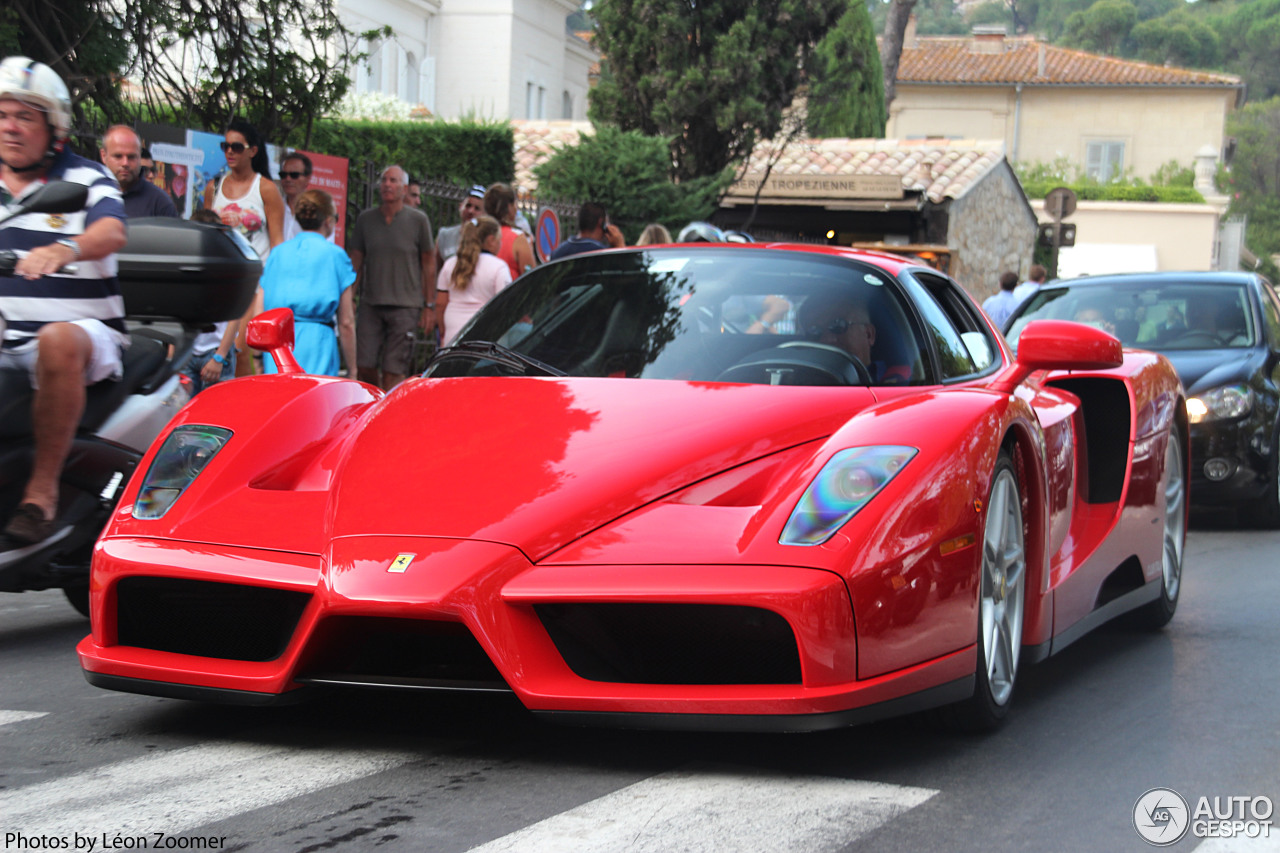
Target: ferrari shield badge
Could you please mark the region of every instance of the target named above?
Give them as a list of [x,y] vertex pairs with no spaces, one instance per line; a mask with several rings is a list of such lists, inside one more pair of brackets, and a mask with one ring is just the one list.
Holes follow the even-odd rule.
[[416,554],[410,553],[401,553],[391,563],[387,570],[390,573],[404,573],[408,568]]

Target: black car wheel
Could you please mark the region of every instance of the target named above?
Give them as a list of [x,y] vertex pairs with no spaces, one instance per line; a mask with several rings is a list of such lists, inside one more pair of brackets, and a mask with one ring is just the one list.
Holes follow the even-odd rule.
[[1241,511],[1246,522],[1265,529],[1280,529],[1280,425],[1273,430],[1272,445],[1268,469],[1269,480],[1266,492],[1260,501],[1245,506]]

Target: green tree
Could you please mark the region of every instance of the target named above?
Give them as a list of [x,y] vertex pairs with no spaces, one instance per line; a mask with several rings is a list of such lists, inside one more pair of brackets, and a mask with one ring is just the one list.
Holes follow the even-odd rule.
[[611,219],[622,227],[629,241],[634,241],[647,223],[660,222],[674,231],[690,221],[704,219],[714,211],[717,199],[732,178],[733,169],[725,169],[721,175],[690,179],[675,185],[670,179],[670,151],[665,139],[602,125],[593,136],[583,136],[577,145],[562,148],[534,170],[539,196],[597,201],[606,206]]
[[1005,25],[1010,28],[1013,23],[1011,9],[1001,0],[987,0],[974,8],[967,18],[969,26],[988,25]]
[[1128,0],[1097,0],[1087,10],[1071,14],[1066,21],[1064,40],[1069,45],[1090,51],[1113,55],[1119,55],[1137,20],[1137,8]]
[[608,69],[590,95],[590,117],[598,124],[608,124],[668,139],[674,175],[680,180],[720,174],[727,165],[746,158],[757,140],[772,138],[781,127],[783,110],[791,103],[811,48],[845,7],[844,0],[762,0],[752,3],[730,0],[599,0],[591,9],[597,23],[597,43]]
[[133,72],[142,82],[143,114],[150,119],[220,129],[238,115],[254,123],[265,138],[285,140],[295,128],[306,128],[298,142],[308,145],[311,121],[332,110],[351,86],[351,72],[367,55],[360,50],[360,40],[390,36],[390,29],[355,33],[341,22],[333,0],[260,0],[249,4],[240,0],[135,0],[124,5],[122,25],[137,51]]
[[1280,93],[1280,0],[1251,0],[1239,4],[1222,15],[1213,17],[1209,22],[1219,33],[1226,69],[1244,77],[1251,98],[1266,99]]
[[1248,219],[1246,242],[1254,253],[1268,255],[1280,252],[1280,151],[1275,142],[1280,136],[1280,96],[1265,101],[1249,104],[1228,118],[1227,133],[1236,139],[1237,146],[1230,169],[1225,175],[1225,189],[1231,196],[1231,213],[1247,215]]
[[882,137],[885,129],[885,112],[883,78],[875,36],[866,7],[861,0],[852,0],[843,15],[819,42],[810,61],[807,118],[809,133],[816,137],[844,137],[857,138]]
[[1138,57],[1148,62],[1194,68],[1212,68],[1221,63],[1220,39],[1212,27],[1183,10],[1176,10],[1160,17],[1138,23],[1131,31],[1132,38],[1138,47]]
[[60,0],[56,4],[43,0],[7,0],[0,10],[0,56],[25,55],[49,65],[67,81],[72,97],[76,123],[84,127],[90,106],[100,110],[108,120],[121,120],[128,111],[120,95],[119,72],[128,65],[130,53],[129,38],[105,0]]

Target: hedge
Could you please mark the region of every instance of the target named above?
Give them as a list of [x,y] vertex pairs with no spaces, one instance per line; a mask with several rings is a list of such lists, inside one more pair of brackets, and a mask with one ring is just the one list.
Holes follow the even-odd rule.
[[511,126],[506,123],[461,122],[457,123],[410,121],[400,122],[320,120],[313,128],[308,150],[349,158],[352,180],[359,180],[368,161],[380,168],[397,162],[416,178],[441,178],[461,184],[511,182],[514,174],[514,141]]
[[1074,191],[1080,201],[1112,201],[1178,203],[1205,203],[1204,197],[1194,188],[1179,186],[1145,186],[1090,184],[1066,184],[1051,182],[1029,182],[1023,185],[1023,189],[1029,199],[1043,199],[1049,191],[1059,186],[1066,186]]

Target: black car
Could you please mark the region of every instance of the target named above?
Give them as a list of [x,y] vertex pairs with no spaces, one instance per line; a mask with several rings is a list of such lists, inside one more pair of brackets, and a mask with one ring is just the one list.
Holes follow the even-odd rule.
[[1159,352],[1171,360],[1186,390],[1191,444],[1191,503],[1203,507],[1235,506],[1246,520],[1268,527],[1280,527],[1280,476],[1277,471],[1280,397],[1280,300],[1270,282],[1254,274],[1241,272],[1162,272],[1085,277],[1051,282],[1040,289],[1008,318],[1004,333],[1015,348],[1022,329],[1033,319],[1066,319],[1097,326],[1115,334],[1125,346]]

